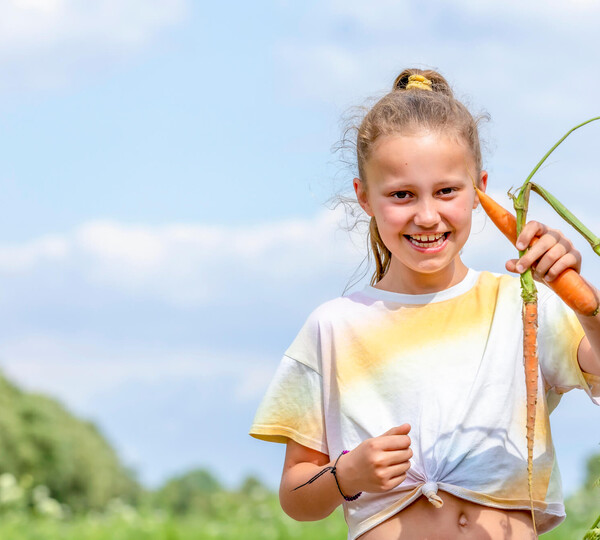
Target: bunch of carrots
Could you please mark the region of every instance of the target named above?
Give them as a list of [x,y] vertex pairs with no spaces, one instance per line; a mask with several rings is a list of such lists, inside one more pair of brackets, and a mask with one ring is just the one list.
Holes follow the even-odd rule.
[[[531,179],[546,159],[564,140],[571,133],[582,126],[600,118],[596,117],[574,127],[563,136],[546,154],[527,177],[517,196],[510,194],[516,211],[516,217],[475,186],[476,191],[484,211],[503,234],[515,245],[518,237],[526,221],[530,191],[534,191],[543,197],[556,211],[562,217],[590,242],[595,252],[600,255],[600,240],[552,195],[540,186],[532,183]],[[529,269],[521,275],[521,286],[523,302],[523,351],[526,382],[527,404],[527,418],[526,423],[528,459],[527,463],[529,496],[534,530],[537,536],[533,504],[532,485],[533,453],[538,386],[537,325],[537,294],[531,270]],[[547,285],[575,312],[588,316],[594,316],[598,314],[600,307],[594,291],[574,269],[568,268]],[[600,516],[592,528],[593,533],[600,520]],[[523,256],[526,250],[519,250],[519,257]],[[534,245],[538,238],[531,240],[530,246]]]

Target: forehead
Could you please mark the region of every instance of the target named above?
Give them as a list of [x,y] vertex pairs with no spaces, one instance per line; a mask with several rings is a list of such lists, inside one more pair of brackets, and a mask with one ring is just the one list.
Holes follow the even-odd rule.
[[368,175],[395,174],[401,175],[410,174],[417,174],[421,176],[455,174],[464,174],[466,170],[474,165],[474,159],[468,146],[458,138],[434,132],[421,132],[413,135],[386,135],[379,138],[373,147],[372,152],[366,164],[366,171]]

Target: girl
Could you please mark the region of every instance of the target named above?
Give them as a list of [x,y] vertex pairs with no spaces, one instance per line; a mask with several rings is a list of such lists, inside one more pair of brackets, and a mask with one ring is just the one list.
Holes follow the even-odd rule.
[[[467,269],[459,254],[470,233],[472,210],[479,204],[470,178],[477,178],[480,189],[486,190],[487,174],[482,168],[477,123],[465,107],[455,99],[445,79],[436,72],[411,69],[400,73],[391,92],[374,105],[364,118],[357,132],[358,177],[353,183],[358,202],[370,219],[370,242],[377,268],[369,287],[316,308],[286,353],[250,428],[253,437],[288,444],[279,496],[284,511],[297,520],[321,520],[342,503],[351,540],[531,538],[535,537],[528,496],[526,433],[526,395],[523,369],[520,282],[518,278]],[[565,391],[579,387],[600,405],[600,317],[575,316],[547,287],[540,287],[538,344],[540,373],[533,476],[533,494],[537,531],[546,532],[559,524],[565,516],[548,415]],[[581,256],[562,233],[537,222],[528,222],[518,240],[519,247],[527,247],[534,236],[542,237],[520,260],[508,260],[506,269],[518,273],[532,266],[537,280],[550,281],[568,267],[580,270]]]

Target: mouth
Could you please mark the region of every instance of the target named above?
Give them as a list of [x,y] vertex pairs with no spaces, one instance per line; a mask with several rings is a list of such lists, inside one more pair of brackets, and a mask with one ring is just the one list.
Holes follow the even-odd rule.
[[449,231],[444,233],[428,234],[404,235],[407,240],[414,246],[421,249],[433,249],[441,247],[444,244],[450,233]]

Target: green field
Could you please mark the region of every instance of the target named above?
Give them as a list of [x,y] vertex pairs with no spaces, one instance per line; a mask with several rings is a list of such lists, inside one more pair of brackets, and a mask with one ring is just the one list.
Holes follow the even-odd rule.
[[[283,513],[276,494],[255,477],[248,477],[235,489],[227,488],[206,468],[193,469],[166,480],[162,486],[149,490],[139,483],[132,472],[122,466],[115,451],[92,423],[75,418],[58,402],[45,396],[24,392],[0,375],[0,540],[201,540],[205,539],[234,540],[283,540],[292,539],[345,540],[347,529],[340,509],[325,520],[310,523],[294,521]],[[582,540],[600,512],[600,454],[589,456],[585,466],[584,483],[566,502],[568,518],[560,527],[541,537],[545,540]]]
[[[321,522],[302,523],[292,520],[281,511],[276,495],[263,489],[257,489],[252,492],[243,494],[239,493],[221,492],[212,496],[209,505],[199,516],[173,516],[155,509],[138,510],[118,500],[112,502],[104,513],[90,513],[84,516],[56,518],[29,511],[5,511],[0,520],[0,538],[14,540],[202,540],[206,539],[233,540],[280,540],[294,539],[345,540],[347,532],[344,520],[340,510]],[[579,505],[578,508],[568,510],[570,516],[560,527],[541,537],[545,540],[577,540],[582,538],[595,519],[593,508],[598,506],[598,500],[579,501],[572,497],[568,506]]]

